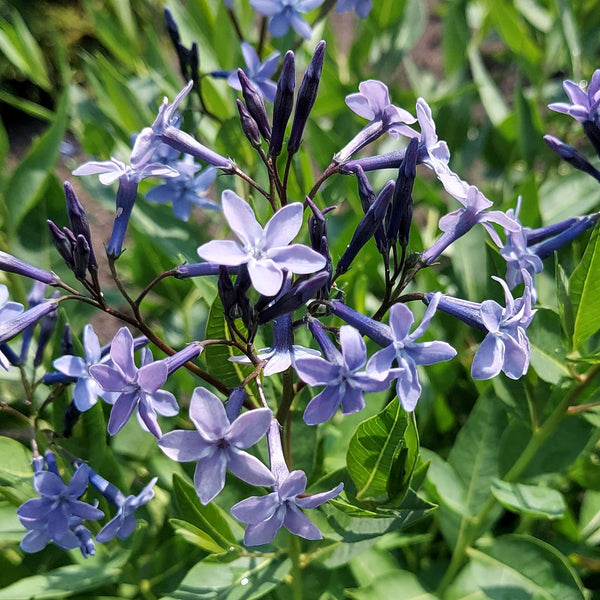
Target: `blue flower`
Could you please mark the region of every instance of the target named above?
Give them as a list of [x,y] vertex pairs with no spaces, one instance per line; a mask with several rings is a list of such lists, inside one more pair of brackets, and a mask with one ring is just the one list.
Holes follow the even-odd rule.
[[361,18],[366,18],[370,12],[372,8],[372,0],[338,0],[336,7],[336,13],[340,13],[347,12],[352,10]]
[[598,120],[598,108],[600,104],[600,68],[593,73],[586,92],[577,83],[567,79],[563,83],[563,87],[572,104],[563,102],[553,103],[548,106],[551,110],[565,114],[568,114],[579,122],[592,121],[594,122]]
[[310,26],[305,19],[301,17],[301,13],[306,13],[323,4],[324,0],[250,0],[250,5],[259,13],[265,16],[271,17],[268,24],[269,32],[275,37],[283,37],[291,27],[300,35],[306,39],[310,38],[312,32]]
[[[269,55],[265,61],[261,61],[254,47],[246,42],[242,42],[241,47],[243,56],[246,63],[247,67],[244,71],[250,81],[263,98],[270,102],[274,101],[277,87],[276,83],[270,79],[277,69],[279,61],[280,53],[276,51]],[[228,75],[227,80],[228,84],[233,88],[241,91],[242,89],[236,69]]]
[[207,505],[223,490],[227,468],[242,480],[255,485],[271,485],[274,480],[272,473],[258,459],[243,450],[257,443],[266,433],[272,418],[272,412],[266,408],[251,410],[241,415],[230,423],[223,404],[214,394],[203,388],[196,388],[191,398],[189,416],[197,431],[178,430],[167,433],[159,441],[159,447],[171,459],[180,462],[197,461],[194,478],[196,490],[202,503]]
[[86,528],[82,524],[82,520],[96,520],[105,516],[102,511],[77,499],[85,492],[88,482],[89,466],[81,465],[75,472],[67,486],[56,472],[39,470],[34,475],[34,488],[42,497],[28,500],[17,509],[17,514],[24,527],[29,530],[20,543],[21,548],[26,552],[36,552],[42,549],[49,541],[53,541],[59,546],[66,549],[80,547],[83,555],[93,554],[93,543]]
[[[389,331],[391,343],[373,355],[368,361],[366,370],[368,374],[376,378],[388,381],[397,379],[396,390],[399,401],[407,412],[413,411],[421,394],[421,388],[418,377],[417,365],[429,365],[452,359],[456,354],[456,350],[446,342],[440,341],[418,342],[414,341],[424,334],[436,310],[441,294],[438,293],[431,298],[426,312],[420,324],[413,332],[409,333],[414,320],[413,314],[406,305],[399,303],[393,305],[390,310],[389,319]],[[391,367],[395,361],[397,366]]]
[[146,348],[142,349],[141,368],[137,368],[134,361],[134,340],[128,329],[124,327],[117,332],[111,344],[110,353],[111,365],[97,364],[90,367],[88,371],[105,392],[116,392],[107,401],[113,404],[108,425],[108,433],[113,436],[122,428],[136,409],[140,425],[152,433],[155,437],[160,438],[162,434],[157,418],[157,413],[163,416],[174,416],[180,411],[175,398],[170,392],[159,389],[165,382],[169,372],[167,360],[153,361],[151,352]]
[[268,435],[271,469],[276,478],[272,493],[261,497],[253,496],[238,503],[231,508],[232,514],[239,520],[247,524],[243,543],[249,546],[265,544],[272,541],[280,528],[284,526],[293,534],[312,540],[322,539],[321,531],[303,514],[301,509],[314,508],[337,496],[343,490],[343,483],[326,492],[312,495],[305,495],[307,479],[303,471],[295,470],[290,473],[286,465],[282,449],[278,421],[272,420]]
[[340,334],[341,353],[335,349],[325,351],[328,360],[319,357],[297,358],[295,368],[300,378],[310,386],[326,385],[325,389],[314,397],[307,406],[303,417],[306,424],[314,425],[330,420],[341,405],[343,415],[355,413],[363,409],[365,405],[363,393],[382,391],[388,388],[390,382],[375,378],[363,371],[359,372],[366,362],[366,345],[359,332],[351,326],[341,326]]
[[85,412],[96,404],[98,396],[108,399],[108,393],[104,391],[90,374],[90,367],[101,362],[102,358],[100,344],[92,326],[88,323],[83,329],[83,345],[85,353],[85,359],[75,355],[64,355],[54,360],[53,365],[60,373],[77,379],[73,393],[73,401],[77,409],[81,412]]
[[219,205],[207,198],[207,191],[213,183],[217,173],[215,167],[209,167],[203,170],[198,175],[194,175],[199,168],[194,161],[192,156],[187,155],[183,160],[172,164],[180,176],[167,179],[165,183],[151,189],[146,195],[147,200],[163,204],[171,203],[175,216],[184,221],[188,221],[192,206],[213,209],[220,209]]
[[303,207],[301,203],[288,204],[274,214],[263,229],[258,222],[250,205],[230,190],[225,190],[222,195],[222,205],[225,218],[243,245],[231,240],[213,240],[197,248],[199,256],[207,261],[227,266],[247,265],[252,284],[259,293],[268,296],[274,296],[280,289],[284,280],[283,269],[293,273],[304,274],[312,273],[323,268],[326,262],[323,256],[311,249],[300,244],[290,244],[291,240],[299,233],[303,218]]

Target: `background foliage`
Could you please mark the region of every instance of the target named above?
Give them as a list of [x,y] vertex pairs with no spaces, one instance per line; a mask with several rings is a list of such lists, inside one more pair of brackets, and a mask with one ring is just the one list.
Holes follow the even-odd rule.
[[[319,543],[302,542],[304,597],[321,599],[504,598],[591,598],[600,585],[600,485],[598,409],[577,407],[598,401],[600,251],[597,229],[546,261],[538,280],[540,309],[530,329],[531,369],[524,379],[474,382],[468,374],[479,334],[439,313],[428,335],[448,341],[459,351],[458,360],[436,365],[421,374],[424,391],[413,423],[381,394],[370,396],[365,412],[331,422],[294,439],[293,458],[312,484],[349,479],[344,470],[370,457],[360,438],[375,429],[398,447],[422,446],[408,495],[392,513],[379,508],[358,515],[340,499],[321,508],[313,518],[327,539]],[[376,0],[368,20],[330,15],[314,27],[313,39],[298,46],[297,63],[304,69],[319,38],[328,42],[320,91],[291,180],[291,196],[299,200],[336,151],[363,125],[342,102],[366,78],[386,81],[394,103],[412,111],[417,97],[423,96],[433,108],[439,135],[451,147],[454,170],[476,185],[504,211],[523,195],[522,222],[534,227],[600,209],[600,189],[594,181],[558,161],[541,140],[549,132],[590,154],[576,121],[546,110],[549,102],[563,100],[562,80],[589,78],[598,64],[600,15],[595,0]],[[50,243],[44,220],[65,221],[61,180],[87,157],[127,156],[131,135],[151,123],[163,94],[172,99],[183,85],[163,26],[161,4],[148,0],[81,0],[77,2],[6,2],[0,10],[0,249],[67,277],[66,268]],[[241,530],[227,509],[247,491],[232,479],[218,505],[201,506],[191,483],[189,468],[166,460],[150,436],[131,423],[111,441],[106,439],[107,407],[99,403],[86,413],[65,446],[119,486],[139,489],[155,474],[159,476],[156,498],[146,507],[145,522],[127,542],[100,545],[91,559],[50,546],[36,555],[24,555],[17,546],[23,534],[14,508],[33,494],[27,428],[7,411],[2,414],[0,453],[0,598],[287,598],[291,565],[280,537],[272,554],[252,554],[239,545]],[[220,221],[213,213],[199,213],[186,224],[174,219],[169,208],[138,199],[119,269],[128,286],[141,290],[156,273],[195,258],[196,247],[217,232]],[[224,328],[213,281],[201,277],[193,281],[162,281],[143,304],[148,321],[173,347]],[[503,261],[480,232],[474,231],[452,247],[451,259],[421,273],[421,290],[439,289],[478,301],[498,297],[502,290],[490,280]],[[218,0],[167,1],[179,24],[184,43],[198,42],[203,72],[241,66],[242,56],[224,5]],[[183,117],[200,140],[243,165],[258,182],[265,181],[255,155],[242,138],[232,89],[208,76],[202,82],[206,104],[217,120],[187,110]],[[339,259],[362,213],[353,178],[338,176],[322,190],[319,206],[339,205],[329,222],[331,254]],[[415,251],[428,247],[437,235],[437,220],[449,209],[436,181],[419,178],[415,185],[416,210],[410,239]],[[370,310],[384,291],[374,243],[363,250],[360,264],[339,280],[352,307]],[[115,192],[86,178],[77,182],[100,244],[107,239]],[[22,405],[19,372],[0,373],[1,406]],[[258,42],[257,18],[246,2],[237,1],[235,12],[249,42]],[[184,404],[195,384],[190,374],[176,373],[168,387]],[[59,432],[69,391],[41,416]],[[15,300],[23,302],[28,290],[19,277],[2,274]],[[203,354],[204,367],[236,371],[216,351]],[[82,306],[68,314],[73,330],[79,333],[92,314]],[[119,324],[93,318],[102,343],[109,341]],[[366,497],[390,492],[385,467]],[[292,33],[281,39],[268,39],[268,48],[284,51],[297,43]],[[231,179],[218,178],[213,197],[232,185]],[[57,342],[47,352],[45,368],[56,354]],[[393,149],[392,139],[378,144],[380,152]],[[248,190],[236,180],[237,192],[247,198]]]

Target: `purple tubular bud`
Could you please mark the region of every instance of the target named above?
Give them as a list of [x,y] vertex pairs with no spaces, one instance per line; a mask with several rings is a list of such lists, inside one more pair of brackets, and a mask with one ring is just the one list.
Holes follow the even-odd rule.
[[221,266],[220,269],[218,281],[218,291],[220,299],[224,309],[224,316],[229,321],[234,321],[237,315],[237,302],[233,284],[225,266]]
[[242,69],[238,69],[237,72],[238,77],[247,109],[249,113],[255,121],[263,137],[266,141],[270,141],[271,132],[265,107],[263,98],[250,81]]
[[295,58],[294,53],[290,50],[285,55],[283,60],[281,73],[277,86],[273,110],[273,124],[270,143],[268,152],[269,156],[277,156],[281,153],[286,127],[290,117],[293,107],[295,83]]
[[308,328],[321,349],[326,360],[338,364],[342,364],[342,358],[341,354],[332,341],[318,320],[312,317],[308,317]]
[[259,148],[261,144],[260,134],[258,126],[256,122],[252,117],[241,100],[237,99],[236,102],[240,118],[242,130],[253,147]]
[[565,231],[577,223],[584,217],[573,217],[557,223],[534,229],[525,228],[525,232],[527,240],[527,246],[529,247],[559,234]]
[[[481,304],[474,302],[448,296],[442,295],[437,306],[437,310],[440,310],[457,318],[473,328],[486,333],[488,330],[483,323],[481,316]],[[423,301],[427,306],[435,294],[431,292],[424,294]]]
[[40,472],[44,470],[44,459],[41,455],[37,454],[37,449],[36,449],[32,458],[32,465],[34,473],[36,473]]
[[0,345],[0,354],[3,354],[10,364],[14,366],[18,366],[22,364],[22,360],[20,356],[15,353],[5,342]]
[[116,206],[117,208],[110,239],[106,251],[107,255],[114,260],[118,259],[122,252],[122,247],[131,213],[137,196],[138,182],[135,178],[124,176],[119,179],[119,185],[116,198]]
[[239,415],[246,397],[246,393],[243,387],[239,387],[233,389],[230,394],[227,401],[225,408],[226,414],[230,423],[232,423]]
[[81,280],[85,279],[86,272],[90,264],[90,260],[92,255],[92,252],[87,240],[83,235],[78,235],[76,239],[76,243],[73,254],[74,264],[74,273],[77,278]]
[[171,375],[176,370],[199,355],[203,351],[203,346],[197,342],[192,342],[182,350],[164,359],[168,369],[168,375]]
[[[220,265],[208,262],[202,262],[200,263],[192,263],[180,265],[174,269],[174,276],[179,279],[183,279],[193,277],[211,275],[218,275],[220,271]],[[229,274],[237,274],[239,267],[226,267]]]
[[164,16],[166,28],[170,38],[174,46],[180,43],[180,37],[178,27],[176,22],[170,10],[166,7],[164,7]]
[[48,344],[56,326],[57,316],[57,311],[53,311],[42,318],[40,328],[38,339],[38,343],[33,363],[34,367],[38,367],[42,363],[44,350]]
[[[90,469],[89,472],[88,479],[92,486],[96,488],[104,497],[116,507],[120,507],[125,503],[126,499],[125,495],[114,485],[97,473]],[[84,463],[80,462],[77,466]]]
[[222,156],[203,145],[190,135],[180,130],[173,126],[167,126],[159,136],[160,141],[181,152],[189,154],[225,171],[230,171],[233,166],[232,161]]
[[573,147],[564,143],[559,139],[551,135],[545,135],[544,139],[547,145],[561,158],[577,169],[582,171],[592,176],[598,181],[600,181],[600,172],[592,166],[587,159],[577,150]]
[[76,238],[81,235],[85,238],[89,248],[89,268],[97,268],[97,263],[93,252],[91,236],[88,220],[84,208],[78,199],[72,186],[67,180],[63,183],[65,194],[67,211],[71,230]]
[[312,249],[318,251],[320,250],[322,237],[326,235],[327,230],[326,225],[326,221],[323,214],[310,198],[307,195],[306,202],[311,209],[313,214],[308,218],[309,236]]
[[583,125],[584,132],[593,145],[599,157],[600,155],[600,129],[594,121],[584,121],[582,125]]
[[336,266],[336,274],[341,274],[345,273],[358,253],[366,243],[374,234],[377,229],[381,224],[386,213],[388,205],[392,197],[394,189],[394,182],[389,181],[382,190],[359,223],[347,248]]
[[60,279],[54,274],[36,267],[18,259],[10,254],[0,251],[0,270],[25,276],[40,282],[52,285],[56,284]]
[[361,167],[365,172],[384,169],[398,169],[404,157],[406,151],[405,148],[388,153],[349,161],[342,167],[340,172],[344,174],[351,174],[355,173],[357,167]]
[[578,221],[567,229],[557,235],[538,244],[527,248],[536,254],[542,260],[550,256],[561,247],[572,240],[586,230],[594,226],[598,219],[600,212],[595,214],[583,217],[579,217]]
[[95,555],[95,544],[91,533],[81,522],[73,528],[73,532],[80,541],[80,549],[81,553],[84,558]]
[[48,386],[59,384],[68,384],[77,382],[77,377],[72,377],[59,372],[51,372],[45,374],[42,378],[42,383]]
[[303,132],[310,113],[316,100],[320,81],[324,58],[324,54],[326,45],[325,41],[321,41],[317,45],[310,63],[304,75],[297,94],[295,112],[290,137],[288,141],[287,149],[290,156],[294,154],[298,151],[301,141]]
[[360,165],[357,165],[354,172],[357,180],[358,187],[358,191],[363,211],[365,215],[375,200],[375,193],[363,169]]
[[357,329],[363,335],[365,335],[379,345],[383,347],[390,345],[393,341],[390,330],[388,326],[380,322],[370,318],[357,311],[356,311],[340,301],[334,300],[330,304],[332,313],[339,317],[347,323]]
[[63,335],[61,341],[61,355],[73,355],[73,351],[74,351],[72,334],[70,326],[67,322],[64,328]]
[[58,301],[55,299],[49,299],[23,312],[13,319],[0,324],[0,344],[8,341],[15,337],[29,326],[33,324],[46,315],[55,310],[58,306]]
[[397,240],[404,249],[408,244],[409,233],[412,220],[412,211],[413,207],[412,192],[414,182],[416,174],[416,169],[418,142],[417,138],[412,138],[406,150],[405,156],[399,168],[399,171],[394,190],[393,198],[389,218],[386,223],[386,236],[390,245],[392,246]]
[[60,475],[56,461],[56,458],[53,452],[47,450],[44,455],[44,459],[45,459],[48,471],[52,472],[60,477]]
[[330,274],[325,271],[321,271],[309,279],[302,282],[294,287],[289,291],[280,296],[275,302],[258,314],[258,324],[264,324],[281,315],[292,312],[302,306],[311,299],[315,297],[318,291],[329,282]]
[[270,469],[274,476],[277,482],[283,481],[288,476],[289,472],[283,452],[281,440],[280,427],[279,422],[274,418],[271,422],[267,434],[270,462]]
[[73,401],[71,401],[67,407],[63,419],[63,436],[67,438],[71,436],[73,428],[78,421],[82,413],[78,410]]

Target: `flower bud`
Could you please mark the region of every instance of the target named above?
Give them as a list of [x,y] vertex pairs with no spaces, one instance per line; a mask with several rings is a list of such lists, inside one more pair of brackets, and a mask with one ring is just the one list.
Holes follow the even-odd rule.
[[290,50],[285,55],[283,60],[281,72],[274,101],[273,116],[273,124],[268,154],[271,156],[278,156],[281,152],[285,131],[293,108],[293,104],[295,84],[295,60],[294,53]]
[[256,122],[261,134],[265,140],[270,141],[271,132],[263,99],[261,95],[252,84],[242,69],[238,69],[237,73],[240,83],[246,106],[249,113]]
[[244,134],[254,148],[259,148],[261,144],[260,134],[259,129],[257,124],[248,111],[241,100],[237,99],[236,102],[239,114],[242,128]]
[[549,147],[564,160],[577,169],[582,171],[592,176],[598,181],[600,181],[600,172],[575,148],[562,142],[561,140],[551,135],[545,135],[544,140]]
[[78,199],[72,186],[68,181],[64,181],[64,187],[67,210],[71,230],[76,237],[82,235],[87,243],[89,250],[89,268],[97,268],[97,263],[93,252],[92,245],[91,235],[87,216],[83,207]]
[[17,274],[22,275],[43,283],[52,285],[57,283],[60,279],[54,274],[29,264],[7,253],[0,251],[0,270]]

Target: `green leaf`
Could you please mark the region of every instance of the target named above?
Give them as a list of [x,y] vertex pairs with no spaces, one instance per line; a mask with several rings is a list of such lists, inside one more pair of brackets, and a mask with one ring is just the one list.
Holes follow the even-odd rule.
[[506,535],[479,549],[472,548],[467,551],[471,562],[459,575],[444,595],[444,600],[457,600],[466,598],[504,600],[526,599],[537,600],[583,600],[584,596],[582,584],[574,570],[563,555],[550,545],[538,539],[528,536]]
[[31,461],[31,452],[22,444],[10,438],[4,437],[0,437],[0,484],[7,487],[1,493],[15,504],[19,504],[29,497],[33,497],[34,493],[32,485],[33,477],[33,471]]
[[291,560],[280,558],[264,558],[260,557],[252,558],[244,557],[226,565],[211,563],[205,560],[194,566],[188,573],[175,591],[165,596],[160,600],[255,600],[262,597],[281,584],[291,568]]
[[493,394],[481,396],[458,435],[454,445],[448,457],[448,463],[454,470],[464,485],[466,492],[466,506],[470,514],[476,515],[489,498],[490,483],[499,476],[499,442],[507,424],[507,417],[502,403]]
[[[228,360],[232,354],[229,347],[221,344],[214,344],[206,347],[203,354],[209,371],[212,375],[229,387],[234,387],[239,386],[243,378],[238,366]],[[211,306],[207,322],[205,339],[229,339],[224,314],[224,308],[218,294]]]
[[562,331],[567,345],[566,351],[572,350],[572,345],[574,330],[574,315],[573,304],[571,300],[568,278],[561,264],[556,260],[555,277],[556,281],[558,308]]
[[596,227],[593,232],[583,257],[571,276],[569,282],[570,292],[575,314],[574,331],[574,340],[576,344],[585,340],[600,329],[600,304],[598,300],[600,293],[600,228]]
[[96,564],[70,565],[52,570],[42,575],[31,576],[14,583],[0,590],[0,600],[56,600],[85,592],[99,587],[116,583],[120,576],[120,569],[112,563],[101,565]]
[[508,483],[500,480],[496,480],[492,482],[491,490],[496,499],[504,506],[511,511],[535,517],[544,517],[552,519],[560,518],[565,514],[566,506],[563,496],[558,491],[540,486]]
[[66,93],[63,93],[58,105],[54,122],[46,132],[39,139],[18,166],[7,184],[5,195],[9,218],[9,229],[14,231],[23,218],[42,198],[48,176],[57,159],[60,144],[64,137],[67,123],[67,111],[68,105]]
[[388,484],[394,461],[404,444],[404,435],[408,423],[407,414],[398,401],[394,399],[383,411],[360,424],[350,441],[346,458],[348,470],[358,489],[356,496],[358,500],[380,500],[388,496]]
[[217,547],[221,548],[221,552],[225,552],[236,545],[236,540],[222,511],[216,504],[212,503],[205,506],[201,504],[194,486],[175,473],[173,477],[173,486],[179,512],[182,519],[193,525],[206,534],[206,537],[212,539]]
[[572,377],[566,365],[565,352],[562,343],[561,329],[559,316],[553,311],[546,309],[538,309],[532,323],[526,332],[530,342],[530,357],[531,365],[539,376],[545,381],[555,384],[559,383],[562,379]]
[[414,574],[407,571],[394,571],[385,574],[379,577],[370,585],[360,588],[351,588],[344,590],[347,596],[355,600],[388,600],[392,598],[395,600],[435,600],[435,596],[427,592]]
[[467,47],[470,35],[465,13],[466,3],[461,0],[454,0],[447,3],[447,11],[444,17],[443,49],[445,71],[449,76],[465,65]]
[[[189,542],[213,554],[223,554],[224,550],[217,542],[204,531],[186,521],[178,519],[172,518],[168,521],[174,528],[176,533],[181,536]],[[237,557],[238,551],[232,552],[231,553],[229,548],[227,551]]]

